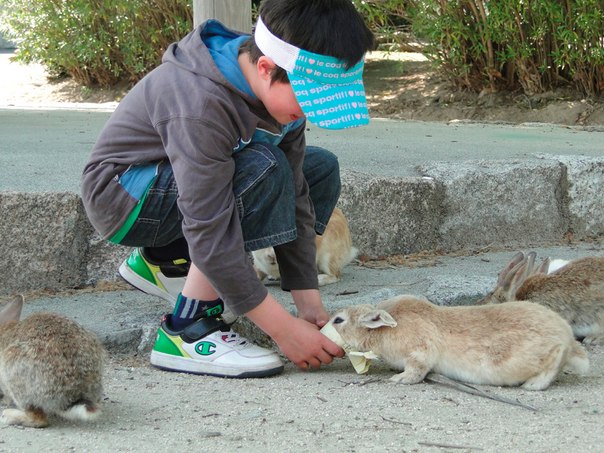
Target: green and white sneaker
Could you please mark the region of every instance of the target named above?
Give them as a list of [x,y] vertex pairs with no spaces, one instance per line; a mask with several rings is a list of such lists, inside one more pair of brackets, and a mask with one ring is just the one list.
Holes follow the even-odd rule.
[[183,259],[170,262],[154,262],[145,256],[142,248],[136,248],[130,255],[121,265],[118,272],[124,280],[136,288],[146,293],[160,297],[174,305],[179,293],[181,293],[189,270],[190,264],[187,260]]
[[266,377],[283,372],[284,366],[279,356],[276,352],[255,345],[231,330],[227,324],[219,318],[201,318],[181,331],[173,331],[170,327],[171,315],[166,315],[158,331],[157,338],[151,353],[150,363],[159,368],[167,370],[224,377],[239,378]]
[[[130,255],[120,266],[118,271],[121,277],[128,283],[144,293],[157,296],[169,302],[174,307],[177,301],[178,295],[182,292],[190,266],[190,262],[184,259],[175,260],[171,262],[155,262],[145,256],[143,248],[136,248]],[[238,317],[225,306],[221,316],[223,320],[229,324],[234,323]]]

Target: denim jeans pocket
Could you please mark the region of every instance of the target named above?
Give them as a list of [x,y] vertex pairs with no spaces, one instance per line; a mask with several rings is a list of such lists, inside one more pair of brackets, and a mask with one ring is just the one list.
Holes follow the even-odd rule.
[[252,188],[268,174],[277,164],[277,160],[269,148],[261,144],[254,143],[250,145],[243,150],[233,154],[236,168],[233,183],[233,190],[236,199],[240,199]]

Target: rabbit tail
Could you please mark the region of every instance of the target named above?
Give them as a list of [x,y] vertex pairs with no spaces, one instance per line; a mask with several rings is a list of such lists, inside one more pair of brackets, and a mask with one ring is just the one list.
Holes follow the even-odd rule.
[[584,348],[578,341],[574,341],[568,356],[566,364],[566,369],[581,375],[586,374],[589,370],[589,361],[586,350]]
[[60,416],[66,419],[70,420],[74,420],[91,421],[96,419],[100,415],[100,411],[97,405],[89,401],[78,401],[71,406],[66,410],[59,413]]

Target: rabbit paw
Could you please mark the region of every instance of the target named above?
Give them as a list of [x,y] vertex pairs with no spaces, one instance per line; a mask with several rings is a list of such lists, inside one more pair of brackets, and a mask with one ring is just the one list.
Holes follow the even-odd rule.
[[395,375],[390,378],[390,381],[394,382],[394,383],[413,384],[419,383],[423,380],[427,373],[420,370],[407,368],[404,372]]
[[339,281],[339,278],[333,275],[327,274],[319,274],[318,277],[318,282],[319,286],[324,286],[330,284],[335,283]]
[[10,408],[12,409],[5,409],[0,417],[0,422],[9,425],[18,425],[28,427],[40,428],[48,426],[48,420],[46,414],[41,410],[29,410],[23,411],[19,409]]

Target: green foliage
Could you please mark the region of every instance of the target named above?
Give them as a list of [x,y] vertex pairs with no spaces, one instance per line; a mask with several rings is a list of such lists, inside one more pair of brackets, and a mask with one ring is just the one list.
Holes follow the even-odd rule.
[[192,29],[192,7],[188,0],[0,0],[1,23],[4,32],[18,43],[17,59],[25,63],[40,62],[46,65],[51,73],[58,75],[66,73],[85,86],[110,86],[122,81],[135,82],[160,62],[161,56],[169,44],[179,39]]
[[[412,23],[415,35],[427,43],[423,51],[432,57],[446,75],[459,86],[476,91],[490,91],[522,89],[526,94],[535,94],[566,84],[571,84],[586,95],[598,95],[604,91],[604,0],[498,0],[352,0],[378,38],[379,47],[392,50],[411,49],[407,30]],[[110,86],[122,81],[135,82],[160,62],[161,56],[170,43],[178,40],[192,29],[192,0],[0,0],[0,29],[10,38],[19,43],[17,58],[23,62],[42,62],[56,75],[66,73],[85,86]]]
[[382,49],[395,51],[404,50],[417,50],[409,43],[410,25],[407,11],[410,0],[352,0],[355,7],[363,17],[366,23],[376,36],[378,43],[378,47]]
[[547,0],[503,0],[499,1],[477,0],[416,0],[410,11],[415,32],[429,42],[426,51],[440,66],[446,75],[458,85],[477,91],[521,88],[527,95],[535,94],[566,84],[572,84],[583,93],[589,95],[601,94],[604,89],[604,0],[569,0],[562,2]]

